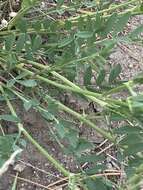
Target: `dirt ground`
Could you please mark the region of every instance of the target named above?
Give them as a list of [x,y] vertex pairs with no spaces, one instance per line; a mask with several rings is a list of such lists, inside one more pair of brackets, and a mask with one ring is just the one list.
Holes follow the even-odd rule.
[[[60,180],[63,176],[58,172],[57,172],[53,166],[35,149],[31,143],[27,142],[26,148],[23,151],[20,157],[12,167],[11,165],[9,169],[0,180],[0,190],[10,190],[13,183],[14,177],[19,169],[18,180],[18,185],[17,190],[41,190],[48,189],[48,185],[55,181]],[[55,141],[48,132],[50,127],[52,127],[50,123],[46,123],[40,115],[36,111],[32,110],[26,113],[24,110],[19,110],[20,106],[16,106],[18,112],[24,119],[24,126],[33,137],[36,140],[56,158],[72,171],[74,171],[78,169],[74,163],[72,157],[64,156],[60,148]],[[117,48],[114,51],[110,56],[109,61],[110,64],[115,64],[120,63],[122,67],[122,73],[121,78],[126,79],[134,76],[143,69],[143,48],[135,44],[130,45],[122,44],[118,44]],[[140,24],[143,24],[143,16],[136,16],[129,25],[129,29],[133,28]],[[92,140],[99,143],[103,140],[98,137],[93,133],[93,137]],[[8,133],[12,133],[17,131],[14,126],[12,129],[8,129]],[[89,130],[90,131],[86,131],[86,135],[91,135],[93,131]],[[58,186],[56,190],[62,190]],[[97,124],[101,126],[101,123]]]
[[[51,163],[48,163],[46,159],[34,148],[32,144],[28,143],[27,144],[26,148],[22,153],[22,154],[20,158],[9,170],[0,180],[0,190],[6,190],[11,189],[11,186],[13,181],[13,177],[9,176],[12,174],[15,175],[17,171],[14,171],[14,168],[17,167],[21,168],[22,172],[21,171],[19,177],[26,179],[30,179],[29,180],[46,186],[52,182],[61,179],[60,176],[59,172],[56,171],[54,167],[52,167]],[[31,111],[27,113],[21,112],[24,113],[24,125],[25,127],[33,137],[36,140],[56,158],[64,164],[66,163],[66,166],[70,168],[74,168],[71,163],[71,158],[67,158],[63,156],[59,146],[55,142],[48,133],[48,128],[52,126],[46,123],[43,119],[37,112],[30,110]],[[28,182],[24,182],[23,180],[17,180],[19,181],[17,190],[25,190],[29,189],[34,190],[43,190],[43,188],[40,188],[39,185],[33,185]],[[8,134],[9,133],[13,132],[14,128],[8,131]]]

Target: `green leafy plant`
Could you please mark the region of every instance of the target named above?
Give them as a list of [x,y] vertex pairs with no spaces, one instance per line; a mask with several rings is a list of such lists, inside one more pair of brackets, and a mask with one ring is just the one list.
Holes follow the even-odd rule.
[[[104,69],[109,56],[118,42],[124,42],[131,43],[135,41],[141,45],[143,40],[139,37],[143,29],[141,25],[133,31],[126,35],[122,36],[120,34],[123,30],[132,16],[142,14],[142,5],[141,1],[134,0],[126,1],[120,4],[109,1],[74,1],[67,3],[60,0],[52,7],[46,10],[31,15],[34,5],[38,10],[38,1],[33,1],[23,0],[20,9],[15,17],[8,22],[8,26],[0,30],[0,101],[8,107],[9,111],[7,114],[3,113],[0,116],[0,121],[6,121],[14,123],[18,126],[19,133],[11,136],[6,135],[3,131],[4,126],[0,125],[2,136],[0,136],[0,161],[1,165],[5,162],[13,151],[15,146],[18,148],[22,133],[36,147],[38,151],[50,161],[64,176],[68,177],[68,189],[74,190],[82,188],[86,190],[99,189],[138,189],[142,178],[143,169],[142,164],[143,140],[142,135],[143,97],[142,93],[135,92],[135,88],[138,84],[142,84],[142,74],[128,81],[120,81],[118,78],[122,70],[121,65],[117,64],[109,70]],[[48,122],[53,124],[55,139],[65,154],[69,154],[73,156],[80,169],[75,174],[68,170],[39,144],[33,138],[23,126],[22,120],[15,111],[13,99],[20,99],[26,111],[33,109],[37,110],[42,117]],[[91,128],[114,148],[118,170],[108,170],[108,167],[104,164],[109,155],[104,152],[92,152],[98,147],[92,142],[81,135],[75,121],[79,125],[84,124],[86,128]],[[101,110],[98,114],[94,114],[95,120],[90,118],[90,114],[74,110],[72,107],[64,105],[64,103],[58,99],[56,92],[63,94],[67,92],[79,99],[84,99],[86,102],[96,104]],[[125,98],[113,98],[113,95],[124,90],[128,90],[128,96]],[[106,121],[107,128],[101,128],[96,121],[98,117]],[[61,111],[69,115],[72,121],[68,121],[60,116]],[[118,179],[122,174],[126,177],[118,184]],[[110,127],[114,121],[117,126],[114,130]],[[119,128],[117,122],[122,121],[123,125]],[[88,168],[81,167],[86,163],[88,164]],[[92,78],[96,78],[96,82],[92,83]]]

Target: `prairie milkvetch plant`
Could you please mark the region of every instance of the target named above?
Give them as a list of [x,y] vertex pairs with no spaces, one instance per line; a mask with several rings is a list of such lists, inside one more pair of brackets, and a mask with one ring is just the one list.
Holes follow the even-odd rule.
[[[106,70],[109,56],[119,42],[130,43],[135,42],[142,45],[141,34],[143,30],[143,25],[139,26],[124,36],[124,30],[128,22],[133,16],[142,14],[143,6],[141,1],[137,0],[126,1],[121,3],[109,1],[73,1],[65,2],[60,0],[55,3],[49,3],[45,9],[46,2],[39,5],[41,2],[34,0],[23,0],[19,12],[9,12],[10,19],[2,27],[0,31],[0,100],[9,110],[7,114],[1,111],[0,120],[13,123],[18,127],[18,134],[11,135],[5,134],[3,124],[0,124],[1,133],[0,140],[0,167],[10,158],[15,149],[24,148],[23,143],[22,134],[35,146],[40,153],[44,156],[67,178],[68,182],[66,185],[68,189],[99,189],[139,189],[143,171],[142,160],[143,156],[142,153],[143,141],[142,116],[143,94],[136,91],[136,86],[142,84],[143,79],[142,75],[138,75],[134,78],[127,81],[119,80],[119,76],[122,71],[122,66],[118,64]],[[53,126],[54,138],[65,154],[72,155],[79,169],[74,173],[65,167],[57,160],[34,139],[24,127],[22,120],[16,112],[14,99],[20,100],[23,104],[25,111],[32,109],[36,110],[45,120]],[[97,106],[97,110],[92,117],[86,110],[77,110],[67,105],[57,97],[60,95],[64,96],[65,92],[78,99]],[[78,126],[82,125],[86,129],[90,128],[103,139],[104,143],[102,143],[98,146],[81,135]],[[115,95],[124,91],[128,91],[128,96],[117,99]],[[114,161],[113,168],[109,168],[107,162],[109,158]],[[100,127],[97,119],[103,120],[106,127]],[[112,146],[113,156],[105,152]],[[106,146],[104,150],[97,152],[94,150],[99,150],[102,145]],[[65,117],[60,115],[61,112],[65,114]],[[70,121],[65,118],[70,116]],[[116,127],[112,127],[113,123]]]

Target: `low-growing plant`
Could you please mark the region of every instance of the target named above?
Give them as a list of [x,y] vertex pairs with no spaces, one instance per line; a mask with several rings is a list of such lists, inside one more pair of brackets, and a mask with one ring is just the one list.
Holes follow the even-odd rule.
[[[15,123],[20,133],[12,135],[5,134],[4,129],[4,124],[0,124],[1,133],[0,140],[0,166],[2,167],[11,154],[25,145],[21,134],[34,145],[40,153],[44,156],[67,178],[68,184],[66,188],[73,190],[83,189],[87,190],[116,189],[127,189],[132,190],[139,189],[142,181],[143,167],[143,139],[142,135],[143,131],[143,108],[143,96],[142,92],[138,92],[135,87],[142,84],[143,80],[142,74],[139,74],[135,77],[127,81],[119,80],[119,76],[122,71],[122,67],[119,63],[105,70],[109,56],[119,43],[131,43],[135,42],[142,46],[142,40],[140,36],[143,30],[143,24],[126,34],[124,30],[129,20],[135,15],[142,14],[143,6],[142,1],[138,0],[131,0],[123,2],[106,1],[102,0],[96,1],[73,1],[66,2],[59,0],[49,8],[42,9],[38,0],[23,0],[20,9],[14,17],[8,21],[7,26],[1,26],[0,33],[0,102],[7,105],[9,111],[6,115],[1,109],[0,121],[6,121]],[[67,169],[37,142],[33,138],[23,126],[23,122],[16,112],[15,107],[15,99],[19,99],[23,104],[25,111],[32,109],[36,110],[46,121],[53,124],[55,139],[65,154],[73,156],[76,164],[80,167],[75,174]],[[59,94],[63,95],[67,92],[78,99],[97,105],[97,114],[95,109],[94,120],[90,114],[75,110],[58,99]],[[94,150],[100,148],[88,139],[82,137],[77,125],[81,125],[91,128],[105,140],[104,146],[113,147],[115,159],[104,151],[100,153]],[[109,169],[105,163],[109,156],[116,164],[116,169]],[[104,121],[107,127],[101,128],[96,122],[97,117]],[[114,95],[125,91],[129,92],[127,96],[118,98]],[[71,121],[59,116],[61,112],[67,113],[69,119],[70,114]],[[86,168],[82,167],[85,163],[89,166]],[[62,142],[67,141],[66,145]],[[112,127],[113,123],[116,127]]]

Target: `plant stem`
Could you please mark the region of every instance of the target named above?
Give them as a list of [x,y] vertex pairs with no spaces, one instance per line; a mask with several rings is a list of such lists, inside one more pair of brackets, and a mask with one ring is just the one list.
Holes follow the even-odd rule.
[[[77,89],[78,90],[83,90],[81,88],[66,78],[60,74],[55,71],[50,70],[50,67],[48,66],[46,66],[42,64],[32,61],[29,61],[27,62],[33,65],[38,67],[39,68],[45,70],[43,71],[47,71],[51,73],[52,75],[61,80],[66,84],[72,87],[73,88]],[[95,97],[101,97],[101,94],[99,93],[91,92],[87,90],[84,89],[84,91],[85,91],[91,95]]]
[[[98,104],[103,107],[107,107],[111,110],[112,110],[112,106],[115,106],[115,104],[113,104],[118,102],[118,104],[127,105],[123,102],[114,100],[108,98],[106,102],[106,98],[102,97],[100,94],[88,91],[88,90],[81,89],[80,87],[74,84],[70,81],[57,73],[56,72],[56,76],[60,75],[60,79],[64,80],[62,81],[69,84],[73,87],[62,85],[64,84],[60,84],[54,81],[52,81],[46,78],[39,75],[36,75],[32,72],[22,67],[20,66],[22,65],[17,65],[18,68],[24,71],[28,74],[32,76],[34,76],[39,80],[44,81],[44,82],[52,85],[62,89],[65,90],[69,91],[76,92],[83,95],[87,98]],[[118,106],[119,108],[119,105]]]
[[[48,35],[53,34],[57,34],[61,31],[57,32],[52,32],[45,29],[42,29],[38,31],[35,31],[35,30],[31,28],[32,29],[28,29],[27,32],[27,34],[36,34],[34,33],[41,34],[50,34]],[[22,33],[18,30],[3,30],[1,31],[0,32],[0,37],[4,36],[5,38],[6,35],[15,34],[17,36],[18,36]],[[56,44],[51,44],[54,45]]]
[[70,174],[70,172],[64,168],[61,164],[50,155],[41,145],[38,145],[40,144],[36,142],[31,136],[23,127],[24,126],[20,126],[22,127],[22,131],[23,133],[27,138],[39,151],[40,152],[53,164],[55,168],[56,168],[61,172],[65,175],[63,176],[69,176]]
[[[132,0],[130,1],[121,3],[118,5],[111,7],[110,8],[99,11],[98,10],[98,15],[99,14],[101,14],[116,10],[117,9],[127,6],[132,3],[137,3],[137,1],[140,2],[137,0]],[[69,20],[73,22],[77,20],[82,17],[83,18],[85,18],[89,16],[95,16],[97,13],[97,12],[92,12],[82,15],[74,17],[69,18],[68,20]]]
[[125,82],[122,84],[108,91],[103,94],[105,96],[107,96],[111,94],[120,92],[122,90],[128,89],[127,88],[128,83],[129,84],[133,86],[134,85],[137,83],[133,80],[128,80],[130,81]]
[[[142,164],[137,168],[136,169],[136,170],[133,176],[128,180],[128,184],[131,190],[132,188],[132,190],[135,189],[136,186],[137,185],[139,185],[140,180],[142,179],[143,169],[143,164]],[[132,185],[136,184],[135,186]],[[138,184],[137,183],[138,181]]]
[[63,85],[58,83],[54,81],[52,81],[46,78],[39,75],[36,75],[32,72],[22,67],[20,66],[22,65],[17,65],[16,67],[28,73],[29,75],[33,76],[38,79],[47,83],[55,86],[64,90],[66,90],[76,92],[81,94],[85,96],[91,100],[97,103],[101,106],[103,106],[103,107],[108,105],[109,104],[104,101],[97,98],[96,97],[96,93],[88,91],[89,90],[84,90],[79,87],[80,88],[75,88]]
[[16,190],[17,186],[18,176],[18,172],[17,172],[15,177],[14,180],[12,187],[12,189],[10,190]]
[[[70,174],[71,173],[67,170],[56,160],[40,145],[38,145],[40,144],[36,142],[32,137],[24,128],[22,123],[18,123],[17,125],[19,130],[20,131],[24,134],[29,141],[39,150],[39,152],[43,154],[55,167],[56,168],[66,176],[69,176]],[[0,86],[0,90],[3,94],[7,103],[7,105],[9,108],[12,114],[12,115],[17,117],[17,115],[12,105],[9,100],[5,94],[2,86]]]
[[0,129],[3,136],[5,136],[5,133],[1,124],[0,122]]
[[105,138],[106,138],[112,142],[116,143],[115,142],[115,138],[109,133],[105,130],[102,129],[98,127],[93,123],[89,120],[85,118],[85,117],[69,108],[53,98],[48,95],[46,95],[46,97],[54,101],[55,101],[55,102],[59,107],[59,108],[68,113],[72,115],[89,126],[90,127],[94,129],[101,135]]
[[[69,108],[53,98],[51,96],[47,95],[46,96],[46,97],[51,99],[52,101],[56,102],[56,103],[59,107],[60,109],[74,116],[75,117],[79,120],[83,122],[88,126],[94,129],[101,135],[105,138],[106,138],[112,142],[116,143],[115,142],[115,137],[114,137],[109,133],[105,130],[102,129],[98,127],[92,122],[85,117]],[[25,99],[25,97],[24,97],[14,90],[12,90],[12,89],[5,86],[3,86],[7,88],[11,91],[22,100],[24,101],[28,101],[29,100]],[[40,107],[40,108],[42,107],[38,106],[36,107]]]

